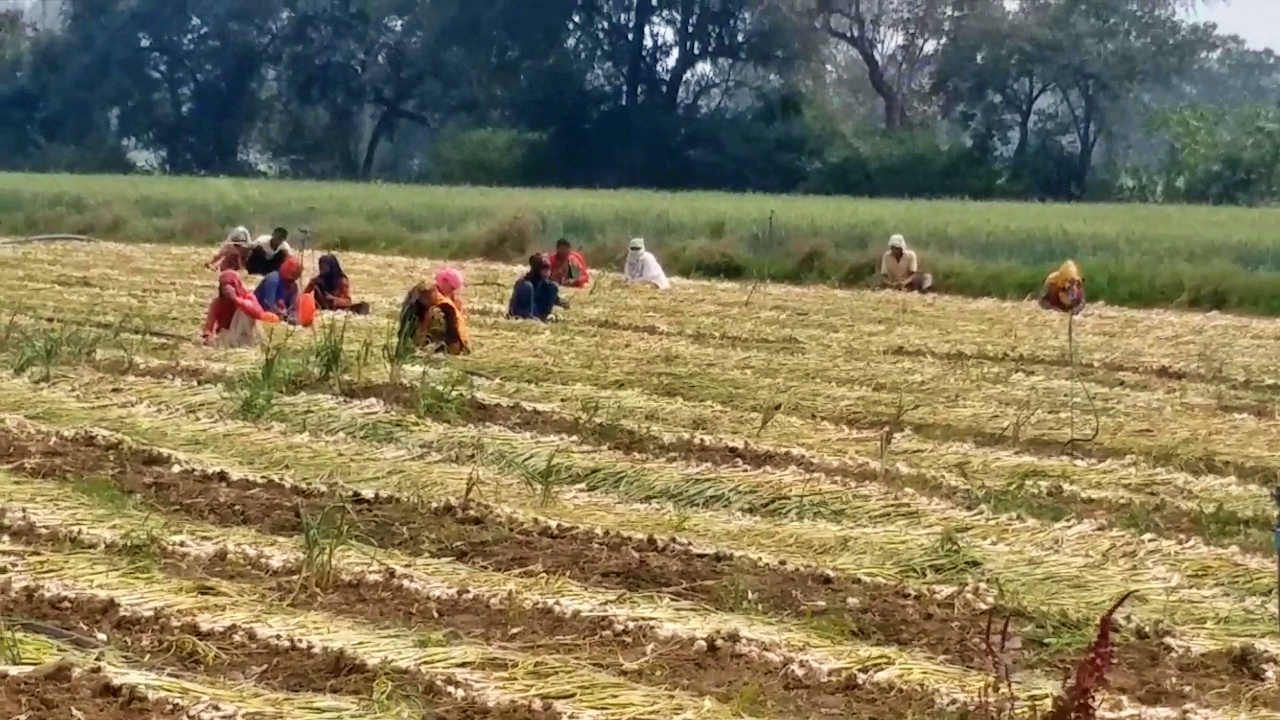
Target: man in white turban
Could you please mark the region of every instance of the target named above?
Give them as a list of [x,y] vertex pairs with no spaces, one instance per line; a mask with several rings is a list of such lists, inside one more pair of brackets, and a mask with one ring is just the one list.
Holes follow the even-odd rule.
[[653,254],[646,250],[643,238],[634,238],[630,241],[629,249],[623,269],[624,280],[630,283],[638,283],[651,284],[661,290],[669,290],[670,284],[661,266]]
[[932,278],[930,274],[920,272],[917,253],[907,248],[904,237],[899,234],[895,234],[889,239],[888,248],[882,257],[880,272],[882,285],[893,289],[923,293],[929,291],[932,286]]

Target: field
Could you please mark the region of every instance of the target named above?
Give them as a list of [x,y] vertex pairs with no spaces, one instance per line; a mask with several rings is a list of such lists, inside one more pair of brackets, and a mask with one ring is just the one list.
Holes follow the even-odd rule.
[[1068,361],[1065,321],[1024,303],[867,293],[810,287],[682,281],[667,295],[624,287],[608,274],[576,296],[564,322],[540,325],[502,319],[512,266],[467,263],[474,356],[401,362],[385,350],[401,292],[431,267],[424,259],[343,253],[348,274],[375,314],[272,337],[265,348],[219,352],[192,343],[214,285],[205,248],[107,243],[0,247],[7,287],[0,350],[9,371],[0,376],[0,664],[17,668],[69,660],[2,681],[0,714],[17,717],[41,704],[62,718],[71,704],[90,717],[232,717],[314,720],[401,717],[604,720],[1007,717],[1043,711],[1094,636],[1099,617],[1124,592],[1138,591],[1118,612],[1111,683],[1098,699],[1105,717],[1280,719],[1272,487],[1279,474],[1274,320],[1096,307],[1075,327],[1078,363]]
[[438,187],[185,178],[0,174],[0,234],[20,236],[71,231],[119,241],[214,244],[239,223],[265,233],[273,226],[310,227],[327,247],[408,255],[519,261],[563,235],[584,248],[593,264],[617,266],[629,237],[644,236],[672,275],[857,286],[871,277],[890,234],[903,232],[945,294],[1018,299],[1037,289],[1048,272],[1069,256],[1082,263],[1091,299],[1132,307],[1182,307],[1280,315],[1280,249],[1274,237],[1280,210],[1181,206],[885,201],[838,198],[631,191],[587,191]]

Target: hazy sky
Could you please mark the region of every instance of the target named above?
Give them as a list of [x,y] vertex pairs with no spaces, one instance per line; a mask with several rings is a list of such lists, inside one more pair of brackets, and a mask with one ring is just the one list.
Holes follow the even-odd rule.
[[1220,33],[1240,35],[1252,46],[1259,48],[1268,47],[1280,53],[1280,0],[1217,0],[1209,8],[1201,10],[1194,15],[1195,19],[1214,22],[1218,25]]

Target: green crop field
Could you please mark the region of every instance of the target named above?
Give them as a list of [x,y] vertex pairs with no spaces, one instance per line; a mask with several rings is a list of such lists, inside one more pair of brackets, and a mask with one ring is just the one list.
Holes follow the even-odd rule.
[[1132,306],[1165,306],[1280,314],[1280,246],[1273,237],[1280,224],[1280,210],[1174,206],[946,202],[631,191],[587,191],[407,186],[224,179],[0,174],[0,234],[21,235],[57,232],[85,233],[110,240],[215,244],[231,225],[246,224],[258,233],[276,225],[311,228],[324,247],[405,254],[514,260],[562,235],[583,246],[594,264],[609,264],[622,255],[628,237],[644,236],[672,274],[855,285],[869,279],[888,235],[903,232],[945,293],[1017,299],[1034,290],[1047,272],[1068,256],[1082,263],[1091,299]]

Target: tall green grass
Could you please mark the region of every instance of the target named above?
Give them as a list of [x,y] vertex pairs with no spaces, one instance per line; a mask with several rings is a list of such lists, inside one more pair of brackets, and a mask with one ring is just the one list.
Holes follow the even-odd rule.
[[886,240],[895,231],[905,235],[945,293],[1016,298],[1036,290],[1044,275],[1069,256],[1080,261],[1091,299],[1136,306],[1170,306],[1280,314],[1280,210],[1181,206],[1107,205],[866,200],[845,198],[624,191],[467,188],[221,179],[0,174],[0,233],[14,236],[67,231],[118,240],[215,244],[233,225],[246,224],[257,234],[277,225],[312,228],[319,247],[459,258],[466,256],[515,261],[563,236],[582,246],[594,265],[620,263],[628,237],[643,236],[672,274],[856,285],[873,277]]

